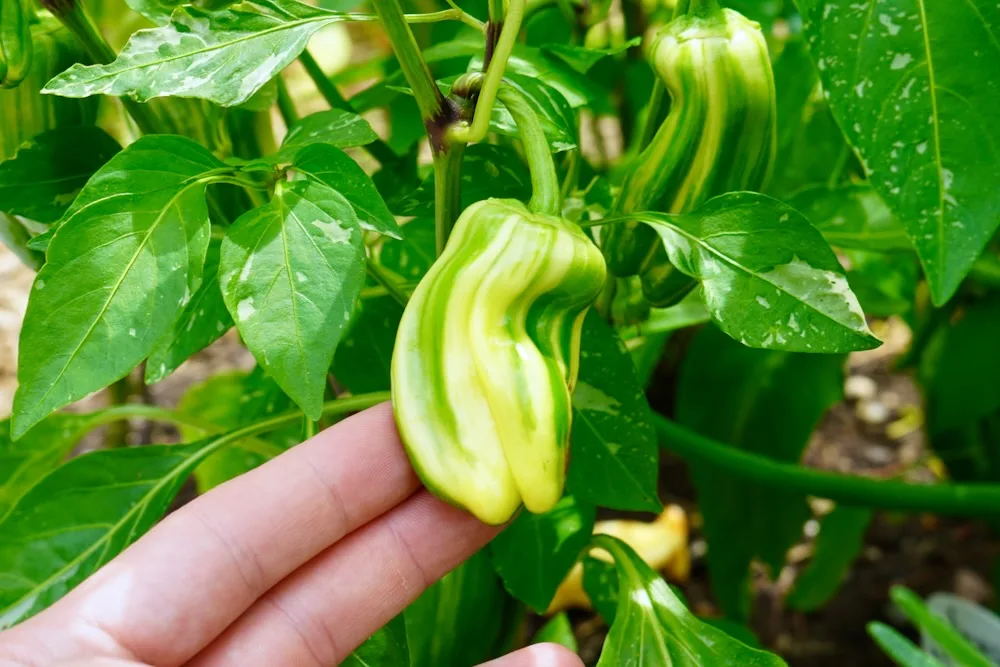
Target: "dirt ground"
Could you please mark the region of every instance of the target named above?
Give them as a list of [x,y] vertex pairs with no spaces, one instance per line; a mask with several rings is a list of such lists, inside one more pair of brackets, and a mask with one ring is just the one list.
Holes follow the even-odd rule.
[[[899,621],[888,603],[888,587],[902,583],[925,595],[937,591],[950,591],[990,605],[994,602],[992,567],[1000,551],[999,543],[982,522],[880,513],[868,531],[863,552],[838,594],[821,611],[805,614],[785,609],[781,600],[796,572],[810,557],[808,539],[791,550],[788,567],[773,582],[761,571],[755,579],[754,629],[764,645],[778,650],[793,667],[881,666],[891,664],[865,635],[864,624],[867,620]],[[919,427],[920,397],[909,376],[893,372],[890,362],[906,344],[906,331],[896,327],[879,332],[891,342],[880,350],[851,356],[849,361],[848,400],[831,410],[815,434],[805,458],[809,464],[827,469],[885,477],[901,474],[928,476],[928,453]],[[8,415],[15,386],[17,337],[33,274],[0,245],[0,415]],[[253,360],[229,335],[186,364],[169,379],[145,391],[147,401],[162,405],[174,405],[187,386],[222,368],[248,368]],[[709,590],[704,559],[705,544],[695,528],[692,538],[693,567],[691,580],[681,587],[694,610],[705,615],[716,611]],[[661,467],[661,486],[668,494],[664,499],[685,505],[697,526],[697,507],[683,462],[665,455]],[[594,665],[606,629],[597,617],[574,615],[584,657]],[[93,409],[107,401],[101,393],[82,402],[82,409]],[[131,439],[170,437],[135,428]]]

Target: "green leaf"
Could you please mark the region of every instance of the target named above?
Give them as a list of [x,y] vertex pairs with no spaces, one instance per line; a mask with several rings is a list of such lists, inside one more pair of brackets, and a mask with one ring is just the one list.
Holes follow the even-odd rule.
[[145,384],[151,385],[163,380],[189,358],[223,336],[233,325],[233,321],[224,303],[219,282],[219,268],[221,241],[212,238],[208,249],[201,284],[184,307],[171,328],[156,344],[148,358],[145,371]]
[[[576,70],[561,58],[550,55],[540,49],[517,44],[507,62],[506,76],[517,75],[522,77],[539,81],[558,91],[572,108],[576,109],[607,97],[607,91],[587,76]],[[470,71],[482,69],[482,53],[479,49],[468,65]]]
[[576,45],[556,43],[543,45],[541,51],[557,56],[580,74],[586,74],[593,66],[606,57],[622,53],[631,48],[640,45],[642,41],[640,37],[635,37],[622,44],[601,49],[588,48]]
[[55,129],[41,134],[21,146],[13,159],[0,163],[0,206],[8,213],[24,216],[43,223],[53,222],[61,216],[88,179],[120,150],[118,143],[100,128],[93,126],[81,126]]
[[904,223],[921,259],[936,305],[949,300],[1000,222],[1000,129],[988,110],[1000,108],[1000,88],[994,75],[996,62],[1000,61],[1000,10],[992,0],[969,0],[959,3],[906,0],[885,4],[870,0],[847,5],[827,0],[799,0],[808,42],[838,121],[869,173],[872,184]]
[[774,63],[774,72],[777,107],[777,154],[773,164],[773,170],[765,192],[779,198],[785,198],[808,186],[836,184],[847,165],[854,166],[851,151],[823,96],[817,71],[802,39],[794,39],[787,43]]
[[558,587],[575,563],[590,538],[593,529],[595,514],[593,506],[582,505],[567,495],[551,510],[543,514],[521,513],[514,522],[493,540],[490,547],[496,572],[502,578],[507,591],[541,613],[548,608]]
[[[332,371],[337,380],[355,394],[390,389],[391,360],[398,326],[403,312],[402,306],[391,296],[377,296],[363,299],[356,310],[348,331],[335,354]],[[415,284],[426,274],[435,259],[435,222],[429,218],[418,218],[404,224],[405,239],[385,239],[375,247],[373,255],[383,268],[404,282]]]
[[264,369],[313,421],[320,418],[326,383],[326,375],[341,335],[346,328],[364,280],[364,248],[356,215],[347,200],[329,187],[307,181],[295,181],[279,185],[270,204],[242,215],[227,231],[221,254],[221,280],[224,300],[246,345]]
[[1000,347],[996,344],[1000,337],[1000,296],[994,295],[970,305],[958,312],[952,321],[944,323],[934,334],[927,351],[921,360],[920,377],[926,393],[927,407],[927,428],[931,436],[963,426],[1000,409]]
[[[574,111],[565,98],[558,90],[542,81],[515,74],[511,74],[505,77],[505,83],[518,91],[528,102],[536,112],[540,123],[553,153],[576,149],[578,133]],[[513,118],[502,104],[498,104],[494,109],[491,120],[491,129],[505,135],[520,138],[520,133]]]
[[21,497],[44,477],[57,467],[92,426],[92,415],[53,414],[36,425],[17,441],[12,441],[9,434],[10,420],[0,421],[0,518],[4,517]]
[[705,665],[743,667],[781,667],[786,663],[774,654],[748,647],[717,628],[701,621],[689,612],[663,579],[656,574],[627,544],[613,537],[602,535],[594,537],[594,546],[607,550],[613,556],[618,574],[619,587],[618,606],[612,626],[603,647],[598,667],[661,667],[665,665],[699,667]]
[[377,140],[378,136],[365,119],[355,113],[340,109],[330,109],[307,115],[292,126],[282,143],[282,153],[291,156],[300,148],[314,144],[324,144],[340,148],[364,146]]
[[[577,132],[575,115],[573,109],[558,90],[536,79],[515,74],[507,74],[504,79],[504,84],[517,90],[529,103],[536,112],[552,154],[577,148]],[[498,101],[494,106],[491,115],[489,130],[509,137],[520,138],[520,132],[512,116],[503,104]],[[439,86],[444,94],[450,94],[451,86],[458,77],[457,75],[438,82]],[[413,94],[409,89],[405,89],[408,94]]]
[[378,248],[377,258],[381,265],[395,273],[408,282],[415,284],[424,276],[436,260],[435,247],[435,224],[433,218],[417,218],[405,223],[405,238],[401,240],[384,240]]
[[392,355],[396,334],[403,312],[402,306],[391,296],[381,296],[362,300],[352,319],[350,328],[338,347],[334,357],[332,372],[337,381],[353,393],[363,393],[389,390],[391,386],[390,377]]
[[99,94],[131,97],[142,102],[156,97],[171,96],[204,98],[223,106],[235,106],[243,103],[296,58],[316,31],[329,24],[348,19],[350,15],[314,8],[293,0],[248,0],[232,6],[209,10],[188,6],[178,7],[166,26],[135,32],[114,62],[104,65],[74,65],[51,80],[43,91],[67,97],[86,97]]
[[354,209],[362,229],[378,232],[398,239],[402,237],[402,230],[389,210],[371,179],[357,163],[340,149],[330,145],[310,145],[298,151],[293,164],[296,170],[308,177],[335,190],[345,197]]
[[[469,146],[464,155],[461,178],[461,201],[463,210],[471,204],[491,197],[527,200],[531,194],[529,172],[514,150],[507,147],[481,143]],[[432,173],[414,192],[402,198],[390,207],[398,214],[409,216],[434,216],[434,177]]]
[[410,667],[410,660],[404,616],[400,614],[380,629],[351,654],[341,663],[341,667]]
[[[798,461],[815,426],[827,409],[842,398],[842,355],[811,355],[749,349],[731,340],[714,327],[704,327],[691,342],[680,371],[676,409],[676,421],[701,434],[740,449],[785,462]],[[705,465],[690,465],[703,518],[712,588],[727,616],[744,622],[749,616],[749,567],[755,556],[765,560],[775,576],[785,562],[785,552],[801,537],[803,524],[811,515],[804,496],[747,481]]]
[[867,624],[867,630],[869,634],[890,658],[898,665],[902,667],[946,667],[941,662],[915,645],[907,638],[889,626],[880,622],[874,621]]
[[661,511],[662,507],[657,496],[658,448],[649,406],[628,352],[613,331],[595,311],[590,311],[584,321],[579,377],[573,396],[573,416],[571,440],[571,458],[567,482],[568,492],[581,501],[604,507],[625,510]]
[[618,606],[618,579],[616,569],[613,563],[587,555],[582,559],[583,565],[583,587],[594,608],[609,626],[614,622]]
[[67,212],[51,240],[46,263],[35,280],[22,329],[18,371],[20,385],[15,396],[12,434],[16,439],[46,415],[125,376],[150,353],[158,340],[165,334],[200,283],[210,230],[204,191],[213,170],[225,166],[194,141],[171,135],[145,136],[117,155],[93,176]]
[[0,523],[0,628],[7,628],[41,611],[59,599],[145,533],[165,513],[184,480],[199,462],[226,442],[225,436],[217,436],[187,445],[159,445],[98,451],[75,458],[54,471],[29,491]]
[[38,270],[44,262],[44,254],[30,247],[32,235],[28,225],[33,224],[29,221],[0,212],[0,242],[17,257],[26,266],[34,271]]
[[847,274],[849,283],[866,313],[873,317],[905,316],[912,310],[917,298],[917,287],[921,277],[918,260],[913,252],[869,252],[857,250],[843,250],[842,252],[851,267]]
[[701,281],[706,304],[715,322],[730,336],[751,347],[801,352],[828,353],[870,349],[881,344],[871,333],[859,304],[836,257],[819,232],[801,214],[781,202],[759,194],[733,193],[712,199],[692,213],[683,215],[645,214],[643,218],[662,238],[671,261],[680,271]]
[[560,612],[554,616],[537,632],[532,640],[533,644],[542,643],[553,643],[561,645],[576,653],[580,649],[568,616],[565,612]]
[[507,596],[492,567],[488,553],[483,549],[430,587],[404,611],[411,663],[412,667],[442,667],[448,665],[475,665],[492,657],[500,636],[501,625],[498,621],[504,613]]
[[898,584],[890,589],[890,597],[904,615],[912,621],[921,631],[925,633],[958,664],[964,667],[995,667],[994,663],[988,659],[965,637],[945,619],[932,612],[914,592]]
[[913,248],[903,227],[874,190],[868,184],[847,184],[833,188],[816,186],[799,191],[788,199],[789,204],[804,215],[822,234],[831,245],[842,248],[872,251],[904,250],[912,252]]
[[789,607],[801,611],[813,611],[827,602],[839,589],[853,562],[864,546],[864,536],[872,517],[872,509],[838,506],[820,520],[820,531],[815,543],[813,559],[799,575],[786,601]]
[[[214,426],[220,433],[248,425],[292,408],[291,402],[278,386],[257,367],[252,373],[230,372],[215,375],[189,387],[177,405],[177,413],[198,423]],[[203,493],[260,465],[300,442],[301,426],[293,425],[263,436],[237,441],[206,458],[193,472],[199,494]],[[182,439],[195,439],[200,433],[195,429],[181,426]]]

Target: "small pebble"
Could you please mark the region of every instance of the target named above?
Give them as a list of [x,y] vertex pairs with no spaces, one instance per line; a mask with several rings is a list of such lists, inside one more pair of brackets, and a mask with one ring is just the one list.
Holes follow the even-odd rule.
[[871,400],[862,400],[858,402],[855,412],[858,418],[865,423],[875,425],[885,423],[890,417],[890,412],[889,408],[879,401]]
[[845,397],[850,400],[862,400],[874,398],[877,392],[877,385],[874,380],[869,377],[861,375],[852,375],[847,378],[845,382],[844,389]]
[[890,463],[894,460],[894,454],[892,450],[887,447],[879,445],[870,445],[864,448],[863,453],[867,460],[878,465],[886,465]]

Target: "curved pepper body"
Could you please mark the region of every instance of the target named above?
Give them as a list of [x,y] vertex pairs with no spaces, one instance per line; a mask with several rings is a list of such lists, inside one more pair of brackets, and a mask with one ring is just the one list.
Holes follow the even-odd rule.
[[17,87],[28,74],[33,56],[30,23],[30,11],[24,0],[0,0],[0,87],[7,88]]
[[601,253],[577,226],[560,218],[532,213],[519,201],[490,199],[470,206],[458,219],[444,252],[418,286],[407,305],[399,327],[392,362],[392,400],[401,438],[416,470],[426,486],[442,498],[468,510],[486,523],[501,524],[509,519],[523,503],[532,513],[550,510],[563,494],[572,412],[570,396],[577,377],[581,328],[586,311],[604,283],[605,267]]
[[[730,191],[761,190],[769,174],[776,149],[776,115],[774,81],[766,43],[758,25],[732,10],[725,9],[710,16],[680,16],[660,30],[647,52],[651,63],[670,96],[670,111],[650,143],[636,159],[635,166],[624,182],[614,213],[620,215],[651,209],[668,213],[686,213],[710,198]],[[675,276],[672,267],[664,267],[667,258],[654,231],[642,223],[630,222],[609,228],[601,241],[610,271],[621,276],[644,274],[643,284],[648,296],[654,296],[657,288],[675,297],[688,278]],[[655,304],[664,299],[649,299]]]

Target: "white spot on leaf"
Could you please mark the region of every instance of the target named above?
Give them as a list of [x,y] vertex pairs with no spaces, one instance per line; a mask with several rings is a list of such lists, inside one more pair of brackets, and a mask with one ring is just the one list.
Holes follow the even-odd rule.
[[254,302],[253,297],[249,297],[240,301],[237,306],[237,319],[240,321],[245,321],[255,314]]

